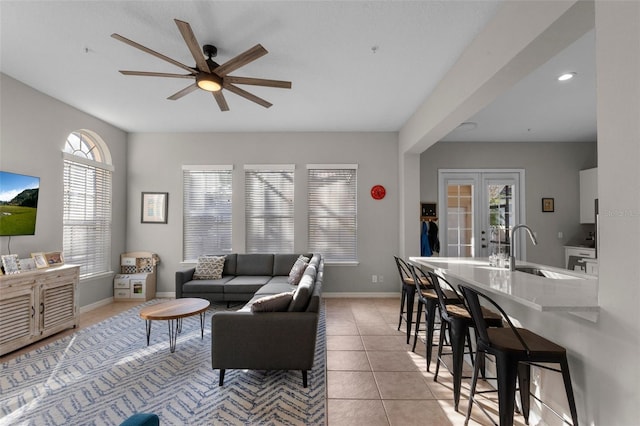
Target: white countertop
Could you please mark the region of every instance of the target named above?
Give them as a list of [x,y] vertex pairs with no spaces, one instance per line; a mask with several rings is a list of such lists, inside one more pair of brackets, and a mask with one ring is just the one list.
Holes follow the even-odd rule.
[[489,296],[493,293],[540,311],[591,312],[599,312],[597,296],[598,278],[573,271],[525,262],[517,262],[517,266],[531,266],[563,274],[563,279],[552,279],[517,271],[509,271],[508,269],[489,266],[489,261],[485,258],[412,257],[409,261],[416,265],[424,267],[444,276],[452,284],[465,283],[481,291],[485,291]]

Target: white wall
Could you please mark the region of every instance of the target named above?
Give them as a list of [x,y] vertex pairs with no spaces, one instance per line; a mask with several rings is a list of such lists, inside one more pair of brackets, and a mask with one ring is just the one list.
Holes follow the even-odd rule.
[[[188,267],[182,263],[182,164],[230,164],[234,166],[233,201],[233,251],[244,252],[244,164],[295,164],[295,251],[306,251],[307,196],[306,191],[306,164],[358,163],[358,266],[327,265],[325,269],[324,292],[353,292],[398,293],[400,286],[393,257],[398,251],[398,204],[397,133],[241,133],[225,134],[215,133],[141,134],[130,134],[128,157],[128,203],[131,207],[127,214],[127,249],[156,251],[162,259],[158,271],[158,292],[175,292],[175,271]],[[168,224],[140,224],[140,198],[143,191],[169,192]],[[383,200],[375,201],[370,196],[370,188],[377,184],[385,185],[388,193]],[[373,284],[370,277],[375,274],[384,276],[384,283]]]
[[[487,168],[504,169],[525,169],[526,222],[536,232],[539,245],[533,246],[527,241],[527,261],[553,266],[564,267],[564,245],[584,238],[583,228],[579,223],[579,170],[596,167],[597,143],[483,143],[439,142],[425,151],[421,156],[421,201],[438,201],[438,169],[452,168],[469,169]],[[555,199],[555,211],[551,213],[541,213],[541,201],[542,197]],[[563,232],[563,239],[557,238],[558,232]],[[443,207],[439,205],[439,212],[443,215]]]
[[[63,251],[63,165],[62,152],[68,134],[76,130],[89,129],[101,136],[110,149],[115,170],[113,175],[112,266],[117,269],[119,262],[119,255],[125,248],[126,174],[126,133],[106,123],[37,91],[4,74],[0,74],[0,123],[0,169],[7,171],[40,177],[40,186],[35,236],[16,236],[11,238],[11,252],[18,254],[20,258],[29,257],[31,252]],[[110,275],[94,280],[81,282],[79,296],[81,307],[113,296],[112,279]],[[5,255],[8,251],[9,237],[0,237],[0,251]]]

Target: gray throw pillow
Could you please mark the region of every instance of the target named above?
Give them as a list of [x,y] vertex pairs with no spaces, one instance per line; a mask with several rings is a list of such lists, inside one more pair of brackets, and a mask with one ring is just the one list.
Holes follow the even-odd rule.
[[294,264],[289,274],[288,283],[292,285],[298,285],[299,282],[307,266],[310,258],[300,255]]
[[283,312],[287,310],[293,298],[293,292],[288,292],[284,293],[280,293],[275,295],[266,296],[259,299],[252,303],[251,308],[251,312]]
[[222,273],[224,268],[225,256],[199,256],[193,277],[194,280],[213,280],[222,278]]

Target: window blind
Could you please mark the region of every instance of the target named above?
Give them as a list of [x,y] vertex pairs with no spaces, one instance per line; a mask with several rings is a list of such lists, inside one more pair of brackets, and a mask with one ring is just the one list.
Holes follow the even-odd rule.
[[245,210],[246,232],[246,253],[291,253],[294,249],[294,171],[291,167],[265,169],[245,168]]
[[196,260],[199,255],[232,253],[232,172],[231,167],[223,167],[218,168],[194,169],[188,167],[183,169],[183,260]]
[[76,264],[80,265],[80,276],[85,277],[110,271],[112,218],[111,213],[112,183],[112,174],[110,170],[94,165],[82,163],[65,159],[64,164],[63,240],[63,248],[66,263]]
[[357,167],[339,168],[344,166],[330,166],[322,165],[315,169],[311,164],[308,168],[308,247],[310,252],[321,252],[327,261],[342,262],[357,261]]

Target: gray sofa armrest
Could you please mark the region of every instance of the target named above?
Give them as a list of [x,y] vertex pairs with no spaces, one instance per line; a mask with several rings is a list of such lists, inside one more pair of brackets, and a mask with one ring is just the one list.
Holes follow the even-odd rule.
[[310,312],[272,312],[264,313],[242,312],[217,312],[212,315],[211,335],[212,339],[212,369],[219,369],[295,370],[310,370],[313,365],[318,321],[318,313]]
[[195,271],[195,267],[184,270],[177,271],[175,277],[175,298],[182,298],[182,290],[183,284],[192,280]]

